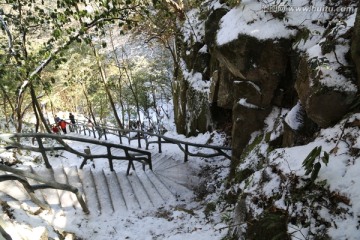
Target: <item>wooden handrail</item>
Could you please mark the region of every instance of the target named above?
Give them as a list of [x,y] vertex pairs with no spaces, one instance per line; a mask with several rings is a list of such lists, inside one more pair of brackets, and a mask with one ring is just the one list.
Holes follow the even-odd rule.
[[[66,135],[52,134],[46,133],[16,133],[12,134],[0,134],[0,139],[10,144],[9,146],[6,146],[7,149],[12,148],[17,148],[37,152],[39,152],[43,155],[46,167],[51,169],[51,166],[46,156],[46,152],[57,150],[64,150],[80,156],[84,158],[84,159],[80,166],[81,170],[89,159],[103,158],[107,158],[109,162],[110,171],[114,171],[113,166],[113,160],[125,160],[129,161],[129,166],[132,166],[134,168],[133,162],[136,161],[142,163],[144,169],[146,163],[152,171],[151,153],[147,151],[123,145],[106,142],[98,140],[91,139],[72,136]],[[64,142],[64,140],[69,140],[88,143],[97,145],[104,146],[110,150],[105,154],[88,154],[84,152],[81,152],[73,148]],[[21,138],[32,138],[36,139],[38,143],[38,147],[30,145],[22,145],[17,141]],[[57,141],[60,146],[46,146],[42,143],[44,139],[52,139]],[[113,155],[111,151],[112,148],[117,149],[121,149],[124,151],[124,155],[121,156]],[[130,153],[137,153],[137,155],[141,155],[141,157],[134,155]],[[129,175],[130,168],[128,168],[127,175]]]
[[64,190],[69,191],[75,194],[82,208],[85,213],[89,213],[90,212],[81,194],[77,188],[72,186],[68,184],[64,184],[52,181],[48,181],[37,175],[24,171],[17,169],[1,164],[0,165],[0,170],[13,173],[21,176],[35,180],[39,182],[43,183],[43,185],[38,185],[32,186],[23,178],[18,176],[12,175],[5,175],[1,176],[0,181],[9,180],[16,180],[20,182],[24,187],[30,196],[32,200],[42,208],[45,209],[51,209],[48,205],[43,204],[33,193],[33,190],[41,189],[46,188],[51,188]]
[[[184,162],[188,161],[188,156],[202,157],[207,158],[218,156],[223,156],[231,160],[231,155],[230,155],[224,151],[231,151],[233,148],[212,145],[193,143],[176,139],[171,138],[163,135],[153,133],[139,130],[127,129],[122,129],[111,127],[100,125],[102,126],[88,127],[89,131],[91,130],[96,139],[96,134],[100,139],[103,134],[106,140],[107,138],[107,134],[111,134],[115,135],[119,137],[120,143],[122,143],[122,137],[127,138],[129,145],[132,140],[138,140],[138,147],[141,148],[141,139],[145,140],[147,151],[150,144],[158,144],[159,153],[163,152],[162,151],[161,144],[163,143],[174,144],[178,146],[180,150],[184,152]],[[211,149],[215,151],[215,153],[190,152],[188,147],[194,147],[198,148]],[[82,133],[86,134],[85,130],[86,126],[82,124],[76,124],[76,129],[80,129],[77,133]],[[157,140],[149,141],[149,136],[158,138]],[[131,133],[135,133],[137,137],[133,138],[131,137]],[[94,133],[98,130],[101,130],[101,133]],[[83,131],[80,130],[84,129]]]

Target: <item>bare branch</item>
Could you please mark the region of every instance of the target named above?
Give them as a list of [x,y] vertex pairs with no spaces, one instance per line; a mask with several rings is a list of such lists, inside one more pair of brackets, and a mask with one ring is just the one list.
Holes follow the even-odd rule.
[[13,48],[13,40],[12,35],[7,25],[7,24],[2,15],[0,15],[0,22],[2,25],[7,35],[8,39],[8,45],[9,51],[12,55],[16,53],[15,52]]

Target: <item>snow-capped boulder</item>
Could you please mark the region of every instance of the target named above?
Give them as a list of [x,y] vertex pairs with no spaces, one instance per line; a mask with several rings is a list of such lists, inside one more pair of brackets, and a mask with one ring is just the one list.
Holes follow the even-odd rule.
[[332,87],[324,85],[322,82],[328,78],[332,78],[332,76],[323,74],[321,70],[313,69],[309,66],[309,60],[304,56],[300,61],[295,86],[300,100],[305,110],[308,117],[321,127],[327,127],[341,119],[349,110],[356,94],[356,91],[349,89],[341,89],[336,86]]

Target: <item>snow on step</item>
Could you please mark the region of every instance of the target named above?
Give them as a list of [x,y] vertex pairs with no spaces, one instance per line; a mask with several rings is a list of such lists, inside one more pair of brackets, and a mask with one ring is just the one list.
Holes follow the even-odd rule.
[[153,183],[149,178],[144,172],[140,172],[138,173],[137,174],[139,179],[151,201],[155,207],[160,207],[160,206],[164,205],[165,201],[159,191]]
[[135,173],[131,174],[128,176],[127,177],[137,198],[139,202],[141,210],[142,209],[146,209],[150,208],[154,206],[147,192],[136,173],[134,172]]
[[[1,181],[0,184],[0,191],[1,191],[13,198],[21,202],[30,200],[30,197],[24,188],[21,184],[17,184],[17,181],[9,180],[5,181]],[[6,173],[1,171],[0,174],[1,175],[9,175]]]
[[115,172],[111,172],[110,170],[104,170],[104,174],[106,178],[107,183],[109,188],[109,191],[113,205],[114,209],[114,211],[118,212],[122,212],[127,211],[127,208],[125,200],[122,192],[120,188],[120,184],[119,183]]
[[127,176],[125,171],[121,172],[116,172],[116,175],[122,191],[126,204],[126,205],[129,210],[136,210],[140,209],[140,207],[139,202],[137,198],[130,182]]
[[159,161],[163,158],[161,157],[166,157],[160,153],[154,153],[156,154],[152,155],[152,163],[153,167],[159,163]]
[[184,163],[179,161],[175,161],[171,156],[168,160],[168,162],[172,162],[166,166],[161,167],[163,168],[158,168],[154,171],[161,176],[164,177],[168,178],[175,182],[188,188],[193,188],[193,187],[198,185],[199,181],[199,179],[188,164],[189,163]]
[[[68,181],[70,185],[77,188],[82,194],[84,196],[83,192],[84,192],[82,185],[81,179],[79,178],[78,171],[76,166],[72,166],[68,167],[64,167],[64,170],[67,176]],[[81,206],[76,197],[74,193],[72,196],[72,197],[74,200],[74,204],[76,207],[81,209]]]
[[[44,198],[45,202],[47,202],[51,207],[60,206],[60,202],[58,193],[56,189],[46,188],[48,189],[43,189],[39,190],[41,191]],[[39,168],[31,168],[31,171],[36,174],[40,176],[45,180],[50,181],[55,181],[54,176],[53,169],[46,169],[45,167],[41,166],[37,167]]]
[[151,183],[155,186],[160,195],[161,195],[163,200],[167,203],[175,202],[176,201],[176,197],[175,196],[161,180],[151,171],[146,171],[145,174],[148,178]]
[[156,169],[163,165],[167,161],[168,157],[169,156],[163,155],[161,155],[155,158],[152,159],[154,159],[153,162],[153,169]]
[[81,180],[83,184],[83,188],[85,195],[85,200],[90,211],[90,214],[99,214],[101,213],[100,208],[100,204],[99,202],[97,193],[91,170],[91,168],[85,168],[87,169],[78,170],[78,173]]
[[[57,190],[58,192],[61,205],[64,208],[75,208],[75,207],[76,201],[77,203],[76,197],[72,192],[63,190]],[[55,181],[56,181],[63,184],[68,184],[67,176],[66,175],[63,168],[61,167],[60,167],[52,169],[54,170],[54,175]]]
[[[45,200],[41,191],[42,190],[35,190],[34,193],[37,198],[42,202],[45,202]],[[32,166],[23,166],[20,168],[19,169],[24,171],[27,172],[34,173],[31,167]],[[27,179],[28,182],[31,186],[40,184],[40,183],[32,179],[28,178]],[[19,185],[23,185],[20,182],[16,181],[16,183]]]
[[108,186],[105,176],[105,175],[103,170],[96,170],[92,171],[92,172],[95,185],[98,196],[98,199],[100,204],[100,208],[101,214],[111,214],[115,211],[113,205]]
[[193,174],[190,169],[182,164],[174,168],[162,169],[158,169],[154,172],[160,176],[168,178],[177,183],[184,186],[189,187],[198,185],[195,182],[196,177],[193,177]]
[[167,176],[162,175],[161,173],[155,172],[154,173],[158,178],[161,182],[163,182],[166,186],[176,197],[178,201],[186,201],[192,198],[193,196],[193,191],[182,185],[178,183],[171,178]]

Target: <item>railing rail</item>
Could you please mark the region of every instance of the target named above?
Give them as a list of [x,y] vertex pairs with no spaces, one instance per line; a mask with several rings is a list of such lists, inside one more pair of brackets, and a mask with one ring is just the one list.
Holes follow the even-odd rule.
[[[184,162],[188,162],[188,156],[191,156],[209,158],[219,156],[223,156],[231,160],[231,155],[226,152],[233,150],[229,147],[226,147],[204,144],[193,143],[176,139],[153,133],[139,130],[127,129],[122,129],[111,127],[99,125],[100,126],[88,126],[84,124],[76,123],[78,124],[73,125],[74,129],[78,134],[82,134],[92,136],[95,138],[102,139],[100,138],[104,137],[106,141],[108,139],[107,135],[111,134],[118,137],[121,145],[123,142],[123,138],[127,138],[129,145],[132,140],[137,140],[138,144],[138,148],[141,148],[141,140],[144,140],[146,145],[146,150],[148,150],[150,144],[157,144],[159,153],[163,152],[162,151],[162,144],[166,143],[169,144],[173,144],[177,145],[182,152],[184,152]],[[214,151],[213,153],[203,152],[198,151],[196,152],[190,152],[189,147],[205,149],[210,149]],[[157,140],[152,140],[154,138]]]
[[[90,213],[90,212],[85,202],[79,189],[68,184],[64,184],[52,181],[48,181],[37,175],[24,171],[17,169],[1,164],[0,165],[0,170],[13,173],[15,175],[9,174],[0,176],[0,181],[15,180],[20,182],[34,203],[41,207],[41,208],[46,210],[50,210],[50,206],[42,202],[38,199],[34,193],[34,190],[49,188],[58,189],[69,191],[75,194],[80,205],[85,213]],[[32,179],[37,181],[43,184],[37,185],[30,185],[24,177]]]
[[[84,158],[80,166],[81,170],[88,160],[99,158],[107,158],[109,163],[110,170],[114,172],[113,165],[113,160],[125,160],[129,161],[127,172],[129,176],[130,168],[135,169],[134,162],[135,161],[141,162],[144,170],[147,164],[152,171],[151,153],[147,151],[123,145],[117,144],[91,139],[65,135],[42,133],[15,133],[13,134],[0,134],[0,140],[7,142],[9,145],[5,148],[17,148],[41,153],[47,168],[51,168],[51,165],[45,153],[56,150],[64,150],[80,156]],[[107,150],[107,154],[94,154],[86,151],[82,152],[73,148],[64,142],[64,140],[69,140],[104,146]],[[32,145],[25,145],[20,143],[20,138],[30,138],[34,140],[38,143],[38,146]],[[56,141],[57,145],[48,146],[43,144],[45,139],[51,139]],[[117,155],[113,154],[112,149],[120,149],[123,151],[123,155]]]

